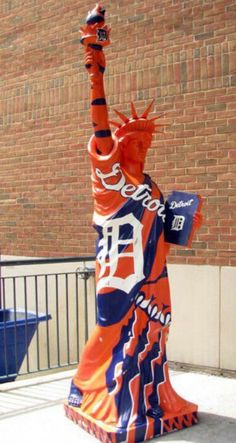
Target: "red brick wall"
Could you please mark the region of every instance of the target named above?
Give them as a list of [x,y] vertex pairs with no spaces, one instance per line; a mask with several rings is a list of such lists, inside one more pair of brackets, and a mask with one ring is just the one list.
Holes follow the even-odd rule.
[[[172,189],[199,192],[204,198],[204,225],[196,237],[191,250],[174,249],[170,261],[177,263],[236,265],[236,231],[235,222],[236,184],[235,112],[236,104],[236,2],[231,0],[162,0],[154,1],[146,0],[126,1],[106,2],[107,21],[112,27],[112,44],[107,50],[106,90],[112,118],[112,106],[129,113],[129,104],[132,99],[140,112],[147,105],[151,98],[155,98],[154,112],[166,112],[166,122],[170,123],[164,134],[157,134],[148,158],[146,169],[160,186],[165,195]],[[2,0],[0,7],[1,26],[0,37],[0,132],[0,229],[2,254],[37,256],[49,256],[94,254],[94,235],[91,225],[92,205],[89,164],[85,146],[91,133],[89,117],[88,80],[83,67],[83,50],[79,43],[79,27],[89,8],[95,6],[83,0]]]

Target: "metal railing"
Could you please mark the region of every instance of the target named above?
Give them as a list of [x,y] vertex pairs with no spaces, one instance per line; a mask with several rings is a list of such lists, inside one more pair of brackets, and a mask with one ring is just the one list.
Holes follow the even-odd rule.
[[[0,383],[13,380],[18,375],[22,375],[68,367],[78,363],[82,349],[97,320],[95,285],[95,270],[94,265],[95,257],[67,257],[59,258],[1,261],[0,290]],[[24,353],[24,359],[19,368],[19,362],[23,347]],[[31,325],[34,321],[36,331],[32,337]],[[9,363],[13,361],[13,366]]]

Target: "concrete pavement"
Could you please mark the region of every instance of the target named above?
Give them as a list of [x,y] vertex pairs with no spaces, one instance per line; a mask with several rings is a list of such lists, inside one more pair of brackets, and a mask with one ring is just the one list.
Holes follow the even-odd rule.
[[[73,371],[68,371],[47,376],[34,378],[0,385],[0,434],[2,443],[41,443],[45,441],[60,443],[95,443],[99,441],[86,433],[64,416],[63,405],[63,399],[67,396]],[[171,371],[172,384],[178,393],[185,398],[199,405],[199,412],[200,423],[193,427],[157,438],[151,442],[212,443],[236,443],[236,379],[216,376],[202,373],[190,372]]]

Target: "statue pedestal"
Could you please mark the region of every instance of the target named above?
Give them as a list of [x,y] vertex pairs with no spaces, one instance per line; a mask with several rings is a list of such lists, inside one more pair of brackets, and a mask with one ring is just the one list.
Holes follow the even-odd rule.
[[177,413],[166,413],[162,418],[154,419],[150,417],[146,417],[145,423],[137,425],[133,428],[129,428],[128,434],[126,429],[118,428],[115,426],[104,424],[103,422],[96,420],[82,412],[79,408],[72,407],[65,403],[65,410],[66,416],[77,424],[83,429],[104,443],[117,443],[122,442],[133,443],[142,442],[167,433],[180,430],[198,423],[197,412],[197,405],[191,404],[187,409]]

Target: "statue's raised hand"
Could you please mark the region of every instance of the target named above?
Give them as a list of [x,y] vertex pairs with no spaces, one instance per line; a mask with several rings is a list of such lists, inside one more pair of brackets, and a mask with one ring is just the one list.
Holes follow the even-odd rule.
[[85,67],[90,75],[94,75],[97,77],[102,76],[105,70],[105,58],[104,54],[102,50],[95,50],[88,46],[86,49],[85,56]]

